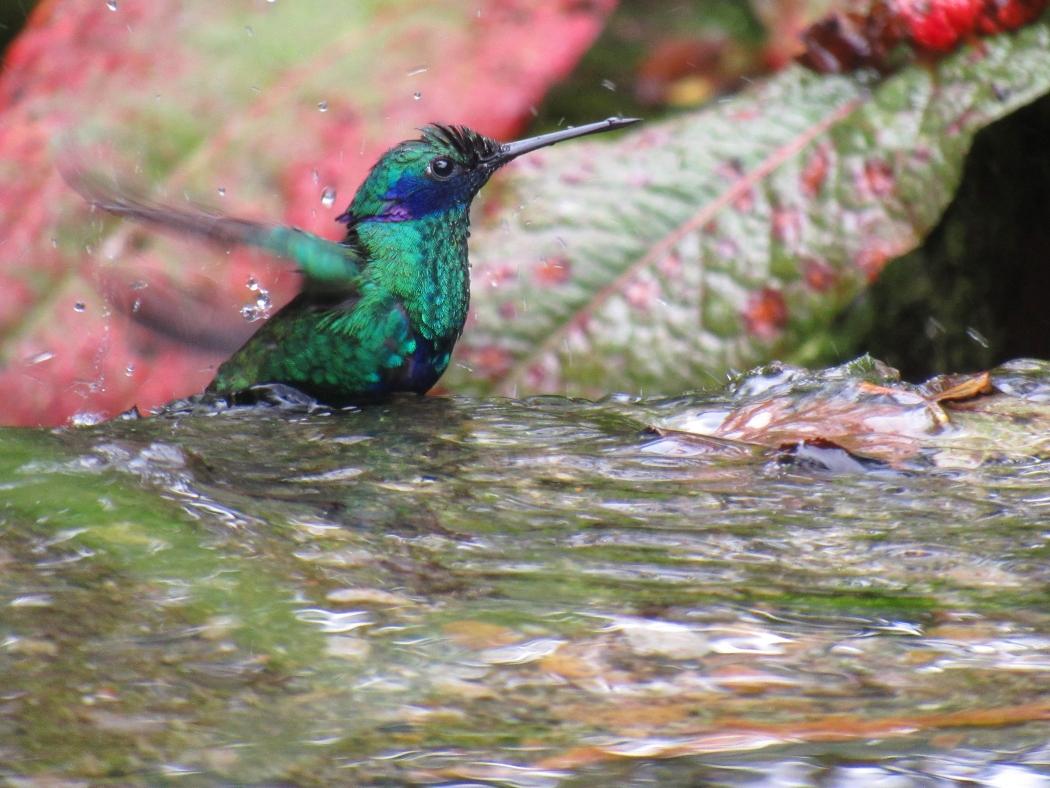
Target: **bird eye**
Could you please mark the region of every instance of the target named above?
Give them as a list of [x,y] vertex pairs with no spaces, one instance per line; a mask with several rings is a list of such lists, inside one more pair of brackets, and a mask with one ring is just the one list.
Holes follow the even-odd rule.
[[431,161],[428,168],[429,174],[438,179],[445,179],[451,176],[454,172],[456,168],[455,162],[446,157],[437,157]]

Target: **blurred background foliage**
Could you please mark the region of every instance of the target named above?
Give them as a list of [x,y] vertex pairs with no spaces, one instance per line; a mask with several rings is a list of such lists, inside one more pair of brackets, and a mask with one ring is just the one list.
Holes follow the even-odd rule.
[[553,88],[539,110],[537,126],[553,126],[560,122],[575,123],[616,112],[654,117],[695,107],[740,88],[750,79],[786,66],[799,49],[799,31],[829,11],[833,0],[700,0],[684,3],[653,3],[642,0],[622,0],[599,39],[581,61],[570,78]]

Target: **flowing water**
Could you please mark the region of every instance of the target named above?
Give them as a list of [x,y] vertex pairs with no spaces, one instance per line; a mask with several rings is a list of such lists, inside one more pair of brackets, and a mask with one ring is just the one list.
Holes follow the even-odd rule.
[[[1050,767],[1050,463],[1044,410],[1050,407],[1050,366],[1027,362],[998,371],[991,380],[1013,403],[968,433],[966,404],[911,449],[852,455],[821,441],[791,447],[685,434],[774,394],[812,413],[849,397],[857,368],[810,376],[767,370],[742,378],[724,392],[662,401],[410,397],[357,411],[186,406],[154,417],[77,428],[0,431],[0,773],[22,785],[53,778],[112,782],[505,785],[660,784],[807,785],[1048,784]],[[915,421],[914,407],[893,428]]]

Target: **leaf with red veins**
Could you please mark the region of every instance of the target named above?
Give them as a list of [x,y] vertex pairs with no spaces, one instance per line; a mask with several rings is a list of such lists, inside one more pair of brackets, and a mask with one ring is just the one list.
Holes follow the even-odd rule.
[[533,270],[533,275],[539,284],[549,286],[556,286],[564,284],[571,279],[571,261],[562,255],[543,259]]
[[771,288],[764,288],[749,295],[742,314],[742,319],[749,334],[765,341],[773,340],[779,335],[787,324],[789,316],[788,308],[781,291]]
[[[977,132],[1050,91],[1050,20],[1044,19],[1011,35],[984,39],[982,58],[962,50],[931,65],[911,66],[878,83],[788,69],[738,95],[695,112],[625,131],[618,139],[598,137],[548,149],[540,163],[506,168],[497,198],[521,209],[490,217],[482,211],[471,240],[475,268],[474,319],[456,349],[467,359],[479,348],[504,347],[510,360],[501,376],[482,379],[457,366],[447,373],[446,386],[461,391],[530,394],[535,380],[557,381],[557,393],[595,397],[616,390],[670,395],[696,387],[732,368],[747,368],[812,344],[812,332],[834,332],[837,316],[891,260],[915,249],[936,225],[961,179],[965,158]],[[529,275],[503,281],[496,292],[486,286],[490,266],[511,256],[526,272],[557,251],[569,261],[570,282],[547,289]],[[510,321],[500,312],[501,303],[528,304]],[[540,360],[557,373],[538,377],[528,371]]]
[[813,259],[809,259],[803,262],[802,269],[803,278],[809,288],[815,292],[822,293],[831,289],[837,284],[838,276],[834,268],[824,262]]
[[808,198],[813,198],[819,195],[825,183],[830,167],[830,153],[829,146],[824,144],[815,146],[802,171],[801,178],[801,186],[803,194]]
[[893,167],[883,159],[873,158],[864,162],[861,181],[859,185],[860,191],[870,198],[878,199],[883,198],[892,193],[895,183]]
[[795,249],[800,240],[802,230],[803,220],[801,212],[795,208],[788,207],[775,209],[772,218],[773,238],[790,249]]
[[894,252],[900,251],[884,243],[875,242],[863,249],[857,254],[856,261],[857,268],[864,276],[869,283],[875,281],[887,263],[895,256]]

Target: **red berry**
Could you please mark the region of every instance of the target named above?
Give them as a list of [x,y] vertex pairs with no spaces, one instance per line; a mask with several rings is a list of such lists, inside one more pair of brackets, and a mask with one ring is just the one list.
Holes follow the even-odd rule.
[[1047,5],[1046,0],[983,0],[983,10],[978,25],[980,31],[984,34],[993,34],[1008,30],[1016,29],[1032,21],[1040,15]]
[[906,23],[912,39],[919,48],[939,52],[951,51],[962,39],[974,32],[979,14],[983,7],[984,0],[898,0],[898,11]]

